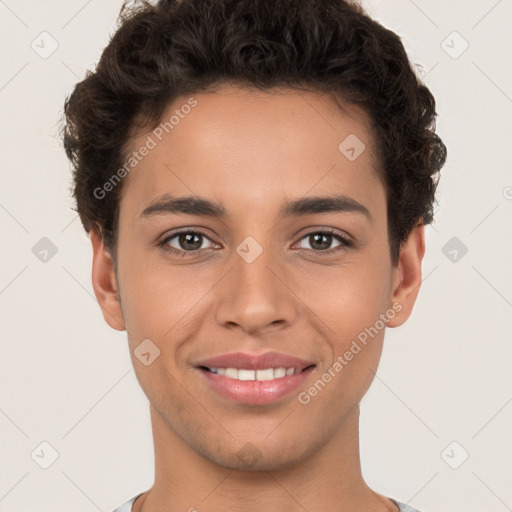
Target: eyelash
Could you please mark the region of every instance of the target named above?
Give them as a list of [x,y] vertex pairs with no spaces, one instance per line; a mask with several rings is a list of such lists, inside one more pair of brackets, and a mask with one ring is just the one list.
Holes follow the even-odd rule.
[[[341,245],[332,249],[323,250],[303,249],[302,250],[312,251],[319,254],[331,254],[354,246],[354,243],[346,237],[342,235],[335,230],[330,228],[319,230],[315,230],[305,234],[299,239],[299,242],[305,238],[314,234],[325,234],[334,236],[337,240],[341,242]],[[168,236],[157,245],[170,254],[171,254],[181,257],[195,256],[203,250],[184,251],[176,249],[168,245],[169,241],[182,234],[197,234],[209,239],[208,235],[199,230],[183,230]]]

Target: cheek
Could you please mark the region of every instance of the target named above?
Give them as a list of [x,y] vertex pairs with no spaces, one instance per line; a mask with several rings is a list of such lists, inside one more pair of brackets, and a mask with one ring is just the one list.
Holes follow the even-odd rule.
[[186,339],[189,333],[193,331],[193,324],[202,308],[201,301],[212,287],[215,282],[216,274],[209,277],[203,272],[192,271],[189,267],[172,267],[161,262],[157,264],[150,264],[142,258],[133,258],[119,265],[119,275],[121,287],[121,297],[127,330],[132,344],[136,344],[147,338],[154,340],[161,349],[171,348],[170,340],[179,334],[179,339]]
[[385,265],[372,267],[365,267],[364,271],[354,268],[352,272],[338,273],[339,284],[330,284],[328,289],[330,293],[321,295],[317,293],[311,296],[311,303],[315,304],[322,321],[329,329],[323,329],[326,343],[323,348],[324,358],[311,387],[305,390],[305,394],[300,397],[300,403],[312,405],[311,411],[316,410],[320,417],[329,417],[329,422],[333,429],[362,398],[373,380],[381,355],[386,324],[385,321],[388,302],[389,279]]
[[[325,334],[331,341],[331,346],[337,354],[345,350],[345,346],[367,328],[371,327],[380,319],[380,315],[386,312],[389,301],[391,273],[388,259],[365,255],[364,258],[355,257],[342,266],[323,269],[302,288],[304,301],[320,318],[329,329],[324,329]],[[378,326],[382,327],[379,321]]]

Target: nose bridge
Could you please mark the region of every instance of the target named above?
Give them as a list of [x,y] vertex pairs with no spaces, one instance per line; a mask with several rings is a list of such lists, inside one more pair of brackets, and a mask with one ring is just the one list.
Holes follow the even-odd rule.
[[250,236],[243,240],[233,252],[231,270],[223,281],[216,313],[218,323],[225,326],[236,324],[246,331],[255,332],[264,329],[271,324],[287,324],[292,322],[294,311],[292,294],[283,283],[284,278],[279,276],[281,264],[270,236],[265,237],[265,246],[261,245],[256,239]]

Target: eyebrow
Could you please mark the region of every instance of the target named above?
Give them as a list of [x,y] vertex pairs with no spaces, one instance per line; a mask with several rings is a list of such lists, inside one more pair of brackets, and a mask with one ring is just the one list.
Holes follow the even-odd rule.
[[[322,213],[337,213],[344,212],[361,214],[372,221],[372,216],[367,208],[352,198],[345,195],[336,195],[332,196],[310,196],[293,200],[283,205],[279,213],[279,220],[291,217]],[[140,218],[146,218],[158,215],[165,215],[186,214],[217,218],[227,218],[226,209],[219,203],[196,196],[190,196],[174,197],[168,194],[164,194],[150,203],[140,214]]]

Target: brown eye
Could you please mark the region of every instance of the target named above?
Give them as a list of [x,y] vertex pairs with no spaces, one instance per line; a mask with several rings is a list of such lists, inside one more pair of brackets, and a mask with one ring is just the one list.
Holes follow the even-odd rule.
[[165,238],[160,244],[166,251],[182,256],[186,256],[186,253],[192,253],[189,255],[194,255],[204,249],[211,248],[213,244],[209,247],[202,247],[205,239],[210,240],[205,234],[199,231],[182,231],[171,235]]
[[[309,233],[300,239],[302,240],[306,240],[310,247],[301,247],[301,248],[318,252],[326,252],[331,253],[346,247],[352,246],[352,243],[345,237],[338,233],[331,231],[315,231]],[[338,245],[331,247],[334,240],[338,240]]]

